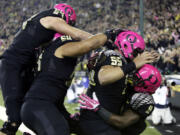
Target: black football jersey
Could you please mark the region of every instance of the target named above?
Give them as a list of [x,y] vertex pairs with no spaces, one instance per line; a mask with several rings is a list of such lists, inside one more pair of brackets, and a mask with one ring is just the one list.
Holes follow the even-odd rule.
[[72,73],[76,64],[77,60],[77,58],[75,57],[67,57],[60,59],[62,58],[57,58],[54,54],[57,48],[63,45],[68,42],[72,42],[76,41],[74,40],[69,36],[66,36],[64,35],[52,42],[44,51],[42,57],[41,67],[42,73],[40,74],[47,74],[55,77],[52,78],[62,79],[63,80],[68,80]]
[[[103,86],[99,84],[98,77],[98,73],[101,67],[107,65],[117,66],[120,67],[127,63],[125,59],[123,58],[121,54],[112,50],[107,50],[99,53],[101,54],[98,56],[96,56],[97,60],[93,69],[90,73],[90,87],[87,92],[88,96],[92,96],[92,93],[95,92],[98,99],[100,103],[104,108],[113,113],[118,114],[120,113],[121,107],[125,101],[126,99],[126,77],[123,78],[111,84],[110,84]],[[85,110],[82,110],[82,113],[83,111],[85,117],[87,116],[89,120],[90,119],[93,117],[95,117],[97,120],[97,115],[94,113],[89,113]],[[87,115],[85,114],[87,113],[89,114]],[[93,116],[91,117],[89,116]]]
[[49,30],[43,27],[40,23],[40,19],[47,16],[51,16],[63,18],[64,14],[56,9],[48,9],[50,10],[43,11],[33,16],[23,23],[21,30],[17,33],[13,41],[13,42],[3,55],[4,58],[7,59],[9,64],[16,64],[18,63],[23,64],[27,64],[30,60],[31,62],[31,58],[34,54],[34,49],[39,47],[39,46],[52,40],[53,37],[55,33],[55,31]]
[[[70,36],[61,36],[61,37],[52,42],[44,51],[42,56],[41,69],[40,73],[39,74],[35,80],[31,88],[28,92],[26,96],[26,98],[29,97],[38,98],[55,100],[62,99],[62,101],[64,100],[64,96],[68,88],[66,85],[66,82],[70,80],[76,64],[77,60],[78,59],[73,57],[57,58],[54,54],[57,48],[63,45],[68,42],[72,42],[75,40],[72,40]],[[66,39],[68,40],[63,40]]]

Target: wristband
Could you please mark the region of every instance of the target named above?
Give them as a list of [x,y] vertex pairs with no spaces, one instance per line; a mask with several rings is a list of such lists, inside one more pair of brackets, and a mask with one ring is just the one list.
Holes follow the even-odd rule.
[[100,106],[99,107],[99,108],[97,112],[100,117],[107,122],[108,122],[112,114],[112,113],[108,111],[104,108]]
[[131,62],[127,64],[122,66],[121,69],[123,70],[124,74],[125,75],[134,71],[135,69],[136,71],[136,66],[134,62]]

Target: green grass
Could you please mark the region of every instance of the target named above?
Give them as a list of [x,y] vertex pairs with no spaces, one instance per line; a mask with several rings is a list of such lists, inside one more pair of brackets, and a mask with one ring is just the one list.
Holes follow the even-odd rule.
[[0,90],[0,106],[4,106],[4,102],[2,97],[1,88]]
[[[147,126],[146,130],[140,135],[161,135],[161,133],[157,130],[155,128],[151,128],[151,126],[147,121],[146,124],[147,122]],[[71,113],[73,113],[78,112],[74,109],[77,107],[77,104],[69,104],[65,102],[66,109]],[[0,105],[3,106],[4,104],[1,92],[0,90]],[[2,127],[3,122],[0,120],[0,127]],[[22,133],[18,131],[19,132],[15,135],[22,135]]]
[[140,135],[161,135],[161,133],[156,129],[151,127],[151,126],[147,120],[146,122],[147,126],[146,130]]

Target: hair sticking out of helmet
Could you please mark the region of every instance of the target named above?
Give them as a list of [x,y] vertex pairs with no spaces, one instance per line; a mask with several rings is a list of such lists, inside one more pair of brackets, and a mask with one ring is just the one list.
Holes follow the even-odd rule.
[[160,73],[158,69],[151,65],[147,64],[146,64],[138,70],[134,75],[134,80],[132,81],[136,82],[134,84],[134,90],[138,92],[141,92],[153,94],[160,85],[162,81],[161,73]]
[[62,4],[56,4],[54,7],[54,8],[63,12],[66,18],[66,22],[71,25],[74,26],[76,22],[76,15],[75,11],[71,6],[64,3],[60,3]]
[[65,34],[55,33],[53,39],[54,40],[64,35]]
[[143,52],[145,48],[145,44],[144,40],[140,35],[135,32],[131,31],[126,31],[119,33],[120,34],[116,37],[115,41],[115,44],[118,48],[120,52],[121,53],[123,54],[125,58],[127,58],[131,59],[137,56],[138,53],[142,53]]

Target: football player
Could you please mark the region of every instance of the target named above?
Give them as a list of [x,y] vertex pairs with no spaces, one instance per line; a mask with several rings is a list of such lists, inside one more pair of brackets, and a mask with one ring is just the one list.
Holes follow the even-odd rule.
[[161,75],[159,71],[154,67],[152,65],[146,64],[143,67],[138,70],[138,72],[134,73],[131,79],[130,80],[130,85],[128,82],[128,94],[126,95],[127,99],[125,103],[124,102],[123,111],[119,114],[117,114],[110,112],[100,105],[99,101],[97,99],[95,100],[91,99],[91,98],[84,94],[83,93],[80,97],[81,108],[95,111],[105,122],[119,129],[123,135],[138,135],[143,132],[146,127],[145,119],[148,116],[152,113],[154,106],[154,101],[152,96],[151,96],[160,85],[161,83]]
[[[66,84],[67,81],[71,80],[70,76],[72,74],[77,62],[77,57],[82,55],[92,50],[104,45],[109,40],[113,37],[117,35],[118,31],[112,30],[105,33],[105,34],[101,33],[91,37],[85,40],[79,41],[74,40],[69,36],[64,35],[58,38],[51,43],[44,51],[42,58],[42,68],[40,72],[25,96],[25,101],[22,106],[21,112],[21,116],[23,123],[37,134],[40,135],[69,135],[70,133],[69,126],[67,121],[69,118],[68,114],[65,109],[63,104],[64,100],[68,87]],[[106,45],[109,46],[111,45]]]
[[[123,31],[118,34],[113,45],[117,47],[113,50],[106,50],[96,54],[91,59],[89,63],[90,70],[91,74],[90,77],[91,81],[90,83],[91,85],[87,92],[88,96],[92,96],[92,93],[95,92],[98,99],[101,105],[106,109],[111,112],[115,114],[120,114],[122,106],[126,100],[127,86],[127,75],[138,69],[147,63],[151,63],[157,59],[157,53],[149,52],[143,52],[145,47],[144,41],[142,37],[138,34],[134,32],[130,31]],[[87,110],[82,110],[80,117],[80,128],[82,135],[117,135],[121,134],[119,130],[106,123],[97,113]]]
[[36,63],[35,49],[48,42],[52,40],[53,37],[56,32],[63,34],[68,35],[77,40],[87,39],[91,34],[87,32],[81,30],[74,27],[76,20],[76,15],[74,9],[70,5],[64,4],[56,4],[54,8],[43,11],[33,16],[23,23],[21,30],[17,33],[12,43],[9,48],[5,51],[2,57],[1,77],[3,78],[1,82],[1,87],[6,109],[7,109],[8,121],[4,123],[3,127],[0,131],[0,133],[11,134],[15,134],[21,122],[20,114],[20,110],[22,103],[23,98],[26,91],[23,85],[23,78],[21,78],[22,71]]

